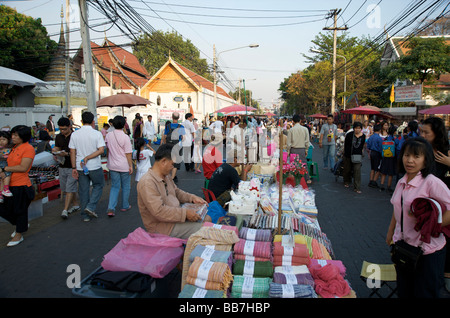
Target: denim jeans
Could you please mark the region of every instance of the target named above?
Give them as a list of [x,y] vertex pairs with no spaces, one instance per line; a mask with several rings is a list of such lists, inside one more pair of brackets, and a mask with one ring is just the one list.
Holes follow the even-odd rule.
[[111,186],[108,206],[108,210],[114,211],[118,203],[120,189],[122,189],[122,209],[128,209],[130,205],[129,204],[129,199],[131,187],[131,175],[127,172],[122,172],[114,171],[110,170]]
[[323,145],[323,156],[324,168],[328,168],[328,160],[330,164],[330,169],[334,169],[335,164],[335,160],[336,148],[335,144],[330,144],[332,145]]
[[[90,170],[88,175],[84,175],[83,170],[78,170],[79,179],[78,177],[80,207],[82,212],[81,213],[82,217],[89,216],[83,211],[87,208],[90,210],[95,212],[96,206],[102,195],[105,180],[104,179],[103,169],[101,168],[95,170]],[[92,193],[90,190],[90,183],[92,180]]]

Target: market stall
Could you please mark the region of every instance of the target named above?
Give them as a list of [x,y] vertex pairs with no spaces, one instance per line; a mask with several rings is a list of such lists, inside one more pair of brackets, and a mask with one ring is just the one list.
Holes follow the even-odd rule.
[[[214,218],[214,223],[207,222],[183,244],[183,254],[178,253],[179,241],[173,246],[161,244],[153,240],[146,251],[155,251],[148,259],[156,257],[158,262],[166,272],[178,268],[181,273],[181,284],[178,298],[355,298],[355,294],[346,278],[346,268],[342,261],[336,258],[330,241],[321,228],[318,219],[320,212],[317,208],[314,190],[307,187],[303,178],[305,166],[295,157],[287,159],[279,148],[270,162],[253,166],[249,180],[240,182],[239,187],[230,193],[231,199],[226,206],[227,212],[226,217],[233,218],[235,222],[223,224],[224,218]],[[120,270],[138,270],[135,264],[143,261],[130,244],[120,243],[105,255],[102,265],[105,270],[113,271],[118,269],[112,264],[127,263]],[[142,240],[153,239],[154,234],[139,231]],[[113,251],[128,246],[126,252],[122,249],[119,257],[112,261],[110,255],[119,255]],[[162,250],[172,257],[165,259],[160,257]],[[203,217],[207,212],[202,205],[198,211]],[[164,277],[158,271],[158,275],[147,273],[154,278]],[[177,255],[169,253],[172,248],[177,248]],[[80,288],[92,291],[92,287],[84,285]],[[289,183],[287,174],[293,178]],[[80,290],[73,290],[80,296]],[[174,239],[166,237],[166,242]],[[127,239],[131,239],[132,232]]]
[[[194,267],[198,279],[187,282],[183,280],[182,289],[179,298],[227,297],[232,298],[352,298],[357,297],[345,277],[346,269],[343,263],[335,257],[330,240],[322,230],[317,219],[319,212],[316,206],[314,190],[308,188],[303,179],[305,166],[295,158],[288,159],[280,149],[278,153],[278,168],[274,164],[274,159],[270,164],[257,166],[249,175],[251,179],[240,183],[237,191],[231,191],[231,200],[228,204],[228,214],[236,216],[242,222],[237,222],[238,226],[225,229],[216,227],[216,231],[238,234],[237,241],[229,242],[232,246],[228,248],[226,261],[211,258],[217,251],[217,246],[210,242],[203,244],[203,252],[195,257],[198,263],[202,257],[208,265]],[[218,277],[226,279],[226,283],[218,288],[207,282]],[[185,260],[190,258],[188,248],[184,256],[186,270],[191,271],[190,263]],[[224,269],[218,270],[217,261],[228,267],[226,274]],[[213,293],[219,289],[220,293]]]

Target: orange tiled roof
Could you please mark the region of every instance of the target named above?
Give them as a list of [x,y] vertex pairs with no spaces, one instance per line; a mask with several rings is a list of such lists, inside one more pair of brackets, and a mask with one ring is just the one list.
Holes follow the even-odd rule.
[[104,44],[101,46],[91,41],[92,57],[99,73],[101,76],[103,85],[110,85],[111,71],[112,71],[112,80],[114,88],[131,89],[144,86],[150,77],[147,71],[139,62],[136,56],[122,48],[117,46],[112,42],[108,40],[105,40]]

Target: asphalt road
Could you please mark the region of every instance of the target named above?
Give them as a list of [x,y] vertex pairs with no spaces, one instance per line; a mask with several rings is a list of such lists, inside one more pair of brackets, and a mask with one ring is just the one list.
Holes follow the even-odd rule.
[[[83,222],[79,212],[73,214],[66,220],[60,219],[63,203],[59,200],[54,200],[44,205],[44,216],[30,221],[30,228],[23,242],[17,246],[11,248],[5,247],[14,228],[8,223],[0,222],[0,298],[71,298],[75,297],[67,286],[68,277],[73,272],[67,272],[69,266],[75,264],[79,266],[83,279],[101,265],[103,256],[111,250],[120,240],[139,227],[143,227],[136,201],[137,197],[136,184],[133,179],[130,200],[133,209],[126,212],[117,212],[115,217],[107,218],[106,211],[109,194],[109,182],[105,186],[102,198],[98,205],[99,218],[88,222]],[[370,165],[366,156],[363,162],[361,195],[344,187],[342,176],[336,181],[335,177],[329,170],[323,170],[322,151],[316,144],[312,159],[319,164],[319,181],[314,180],[311,188],[316,192],[316,204],[319,211],[318,220],[322,230],[331,241],[336,258],[342,261],[347,268],[347,278],[358,297],[364,298],[368,296],[369,290],[359,277],[363,260],[379,264],[390,263],[389,249],[385,242],[385,237],[392,212],[389,194],[368,187]],[[180,189],[202,196],[203,175],[187,172],[182,167],[178,174]]]

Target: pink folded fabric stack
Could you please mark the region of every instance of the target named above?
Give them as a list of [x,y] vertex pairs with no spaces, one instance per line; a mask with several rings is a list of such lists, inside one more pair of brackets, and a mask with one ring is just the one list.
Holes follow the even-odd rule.
[[272,261],[272,243],[270,242],[257,241],[247,240],[240,238],[238,242],[234,246],[234,258],[237,260],[260,261]]

